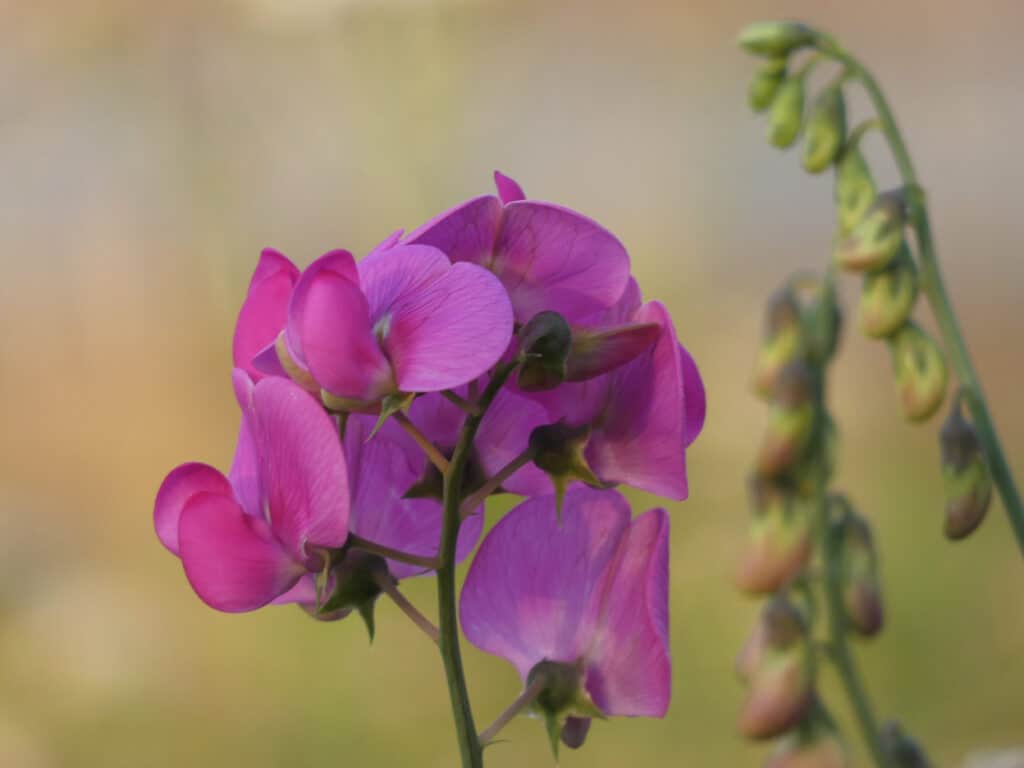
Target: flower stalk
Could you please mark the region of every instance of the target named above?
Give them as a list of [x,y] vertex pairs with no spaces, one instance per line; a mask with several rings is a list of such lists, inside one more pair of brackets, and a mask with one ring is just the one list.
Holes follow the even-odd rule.
[[547,681],[542,674],[533,679],[514,701],[497,717],[493,723],[480,733],[479,742],[483,745],[489,744],[512,719],[531,705],[545,688]]

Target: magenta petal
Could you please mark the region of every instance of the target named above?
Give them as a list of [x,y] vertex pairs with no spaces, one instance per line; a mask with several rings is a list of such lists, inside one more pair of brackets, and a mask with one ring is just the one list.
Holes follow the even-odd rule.
[[575,661],[589,644],[596,618],[591,598],[605,568],[614,555],[621,535],[629,524],[630,510],[627,501],[617,492],[575,488],[566,495],[559,525],[552,496],[527,500],[508,513],[487,535],[471,566],[461,595],[460,610],[465,635],[473,644],[512,663],[523,678],[539,660]]
[[285,324],[289,299],[299,274],[297,268],[283,255],[273,249],[265,249],[262,253],[237,320],[233,343],[234,365],[242,368],[257,379],[263,374],[253,364],[253,358],[263,349],[274,340]]
[[456,387],[479,377],[498,361],[508,347],[513,328],[512,309],[504,287],[489,271],[472,264],[457,262],[436,279],[396,299],[391,306],[387,332],[383,342],[394,369],[399,390],[407,392],[431,392]]
[[293,560],[274,537],[266,521],[246,514],[232,498],[217,493],[201,493],[191,497],[182,512],[179,529],[181,556],[186,575],[199,597],[213,608],[228,612],[238,612],[254,610],[267,604],[291,588],[304,572],[304,568]]
[[706,413],[706,395],[702,379],[695,361],[686,348],[680,345],[680,352],[684,389],[685,431],[685,444],[687,448],[698,437],[704,425]]
[[258,352],[252,359],[252,368],[260,374],[264,376],[273,376],[287,378],[289,375],[281,363],[277,348],[277,338],[275,340]]
[[392,389],[390,365],[378,346],[370,324],[369,310],[366,300],[357,284],[333,271],[320,269],[306,284],[304,276],[292,305],[289,329],[297,327],[300,349],[310,372],[321,387],[336,396],[364,401],[374,401]]
[[629,527],[604,577],[601,616],[591,647],[586,652],[587,688],[597,706],[607,715],[663,717],[667,711],[671,692],[671,667],[668,632],[668,551],[669,529],[668,516],[664,509],[654,509],[636,518]]
[[621,297],[629,279],[629,258],[622,244],[609,232],[593,221],[571,210],[548,203],[522,201],[506,205],[503,222],[494,250],[494,261],[490,267],[508,289],[519,322],[526,322],[536,313],[545,310],[557,311],[573,324],[597,311],[612,306]]
[[302,274],[295,286],[289,304],[285,328],[285,344],[290,357],[303,369],[307,367],[298,318],[301,309],[305,304],[307,292],[318,275],[325,272],[358,285],[359,280],[354,258],[350,252],[343,250],[334,250],[325,254],[313,262]]
[[224,495],[230,498],[232,494],[232,488],[227,478],[220,472],[214,468],[202,463],[187,463],[177,467],[168,474],[159,488],[154,505],[154,525],[158,537],[165,547],[175,555],[179,555],[179,521],[184,507],[192,496],[204,492]]
[[489,267],[493,257],[494,244],[502,214],[502,205],[498,198],[490,195],[472,199],[442,214],[411,233],[406,239],[406,243],[432,246],[444,252],[452,262],[468,261]]
[[409,302],[411,297],[415,297],[423,288],[444,275],[451,265],[447,256],[436,248],[423,245],[403,245],[394,247],[358,264],[359,282],[369,308],[369,316],[374,325],[386,324],[394,312],[396,304]]
[[[481,421],[475,446],[482,464],[488,476],[494,475],[523,452],[527,448],[530,435],[534,428],[551,423],[547,410],[538,402],[506,386],[497,395]],[[505,490],[525,496],[543,496],[553,493],[553,484],[549,476],[530,462],[515,473],[502,484]]]
[[260,473],[270,521],[274,532],[294,559],[315,569],[319,560],[307,547],[340,547],[346,541],[349,518],[349,489],[346,464],[334,423],[317,401],[292,381],[281,379],[265,379],[257,384],[253,393],[253,432],[260,457]]
[[609,401],[600,423],[587,448],[586,455],[591,467],[602,480],[622,483],[673,499],[685,499],[688,491],[685,467],[685,416],[681,394],[684,390],[679,347],[669,313],[659,302],[649,302],[636,313],[635,320],[642,323],[659,322],[663,331],[654,346],[635,360],[609,374]]
[[[466,417],[465,411],[438,393],[429,393],[416,397],[409,409],[409,418],[435,445],[445,450],[453,450]],[[467,396],[467,388],[462,387],[455,393],[463,397]]]
[[654,344],[661,332],[660,325],[653,323],[632,323],[628,324],[592,330],[574,329],[572,350],[568,360],[567,373],[567,381],[583,381],[608,372],[632,360]]
[[518,201],[524,200],[526,196],[521,187],[516,181],[498,171],[494,171],[494,180],[501,202],[505,204]]
[[293,587],[271,601],[271,605],[282,605],[297,604],[307,606],[316,606],[318,599],[316,583],[317,578],[315,574],[307,573],[300,577]]

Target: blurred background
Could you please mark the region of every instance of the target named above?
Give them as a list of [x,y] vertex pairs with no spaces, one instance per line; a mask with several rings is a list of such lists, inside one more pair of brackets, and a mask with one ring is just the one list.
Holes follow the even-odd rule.
[[[788,270],[824,264],[831,235],[831,181],[802,174],[796,155],[768,148],[763,121],[747,112],[744,91],[754,63],[733,45],[739,27],[761,17],[801,17],[836,33],[875,68],[894,103],[931,201],[940,250],[957,306],[1017,476],[1024,476],[1023,315],[1021,96],[1023,6],[1015,0],[738,2],[572,0],[254,0],[157,2],[0,2],[0,424],[0,765],[22,768],[61,766],[454,766],[456,759],[448,703],[435,650],[384,602],[373,647],[358,621],[322,625],[287,607],[230,617],[205,608],[151,530],[152,497],[167,470],[186,459],[229,465],[238,417],[228,380],[232,326],[260,247],[274,245],[303,265],[331,247],[365,251],[397,226],[413,227],[452,203],[488,191],[495,167],[519,179],[529,195],[570,205],[602,221],[626,243],[647,296],[666,301],[703,372],[710,396],[707,427],[690,454],[691,499],[673,507],[672,606],[674,702],[667,722],[618,720],[596,725],[584,750],[563,755],[563,766],[755,766],[764,751],[737,738],[734,722],[742,694],[731,666],[758,606],[729,582],[747,519],[745,477],[765,414],[748,389],[764,297]],[[900,717],[942,766],[961,765],[971,753],[1024,743],[1024,566],[999,506],[976,536],[956,547],[942,539],[936,423],[910,429],[901,419],[885,347],[848,333],[834,377],[834,402],[844,441],[840,481],[878,528],[890,622],[883,635],[857,649],[879,712]],[[466,652],[477,719],[488,722],[519,690],[512,668],[469,647]],[[541,726],[521,718],[488,754],[488,766],[550,765]],[[433,583],[422,579],[405,586],[411,599],[433,613]],[[883,183],[897,178],[877,138],[871,144]],[[825,693],[845,723],[849,716],[830,676]],[[845,281],[847,304],[859,285]]]

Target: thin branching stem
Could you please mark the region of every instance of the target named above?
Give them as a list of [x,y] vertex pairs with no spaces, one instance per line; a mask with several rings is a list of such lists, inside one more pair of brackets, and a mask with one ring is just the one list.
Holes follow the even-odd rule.
[[538,675],[506,709],[497,717],[493,723],[480,733],[479,742],[484,745],[492,741],[511,720],[532,704],[544,689],[546,682],[542,675]]
[[359,536],[353,533],[349,533],[348,544],[353,548],[399,562],[422,567],[428,570],[436,570],[439,565],[439,558],[413,554],[377,543]]
[[529,448],[513,459],[488,480],[476,491],[462,502],[460,515],[463,520],[470,515],[493,493],[498,490],[505,481],[521,468],[532,461],[534,453]]
[[414,624],[436,644],[439,644],[439,632],[437,626],[427,618],[400,592],[394,579],[391,575],[383,571],[374,573],[374,580],[380,588]]
[[430,440],[408,417],[405,413],[398,411],[392,416],[400,425],[414,440],[434,466],[443,474],[449,470],[449,462],[440,451]]

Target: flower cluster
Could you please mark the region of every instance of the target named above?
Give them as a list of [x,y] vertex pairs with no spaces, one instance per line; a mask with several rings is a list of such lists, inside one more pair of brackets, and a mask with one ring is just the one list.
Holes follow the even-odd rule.
[[302,271],[276,250],[262,252],[234,331],[232,384],[242,414],[237,449],[227,476],[207,464],[187,463],[170,472],[157,494],[154,515],[158,539],[181,560],[189,584],[203,601],[220,611],[250,611],[269,604],[297,603],[318,620],[339,619],[356,610],[372,626],[374,600],[387,593],[436,638],[437,630],[396,591],[399,580],[448,569],[474,552],[481,534],[485,500],[504,491],[527,497],[486,536],[469,570],[459,606],[466,636],[473,644],[512,663],[523,678],[529,706],[545,719],[553,744],[581,745],[592,716],[663,716],[669,703],[668,592],[668,516],[659,508],[633,519],[628,501],[613,487],[627,485],[678,500],[687,498],[686,451],[703,426],[705,402],[701,378],[661,302],[643,300],[623,245],[598,223],[559,205],[528,200],[514,181],[495,173],[498,194],[471,198],[408,234],[398,230],[358,261],[346,250],[330,251]]

